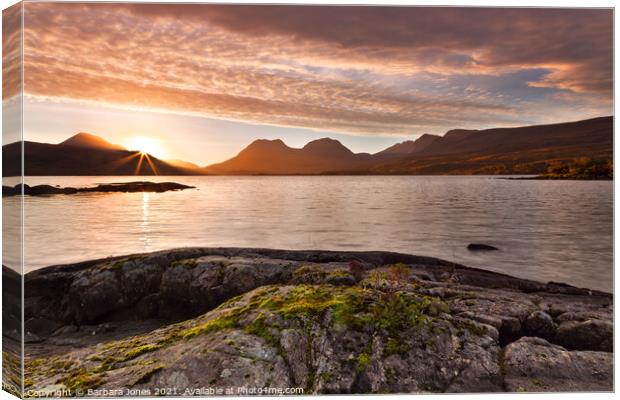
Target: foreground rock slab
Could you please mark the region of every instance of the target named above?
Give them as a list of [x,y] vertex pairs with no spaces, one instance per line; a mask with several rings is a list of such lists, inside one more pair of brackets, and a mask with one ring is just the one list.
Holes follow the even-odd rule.
[[458,265],[433,258],[382,252],[338,252],[219,248],[187,248],[44,268],[25,275],[26,334],[31,340],[26,346],[27,381],[30,388],[66,388],[77,391],[129,388],[150,392],[166,386],[179,395],[190,395],[205,387],[279,388],[300,387],[307,393],[376,393],[554,391],[612,391],[612,295],[556,283],[540,283]]
[[116,183],[106,184],[100,184],[94,187],[77,188],[69,187],[64,188],[48,185],[42,185],[30,186],[26,184],[18,184],[13,187],[5,186],[2,187],[2,197],[22,195],[22,185],[23,187],[23,194],[31,196],[62,194],[91,193],[98,192],[161,192],[190,189],[195,187],[172,182],[157,182],[159,183],[141,181],[139,182]]
[[[536,392],[559,391],[608,391],[613,377],[613,354],[609,352],[585,351],[568,351],[564,348],[550,343],[543,339],[531,337],[524,337],[506,347],[504,359],[506,388],[512,391],[532,391]],[[576,381],[577,376],[581,377]]]

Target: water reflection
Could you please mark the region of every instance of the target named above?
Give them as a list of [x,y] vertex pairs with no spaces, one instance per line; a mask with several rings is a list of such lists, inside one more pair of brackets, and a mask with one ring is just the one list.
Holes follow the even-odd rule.
[[[557,281],[611,291],[612,285],[612,182],[556,181],[513,181],[481,177],[333,177],[157,177],[148,179],[172,181],[197,186],[194,190],[160,193],[89,193],[67,196],[27,197],[25,201],[26,269],[115,255],[187,246],[220,246],[344,250],[385,250],[439,257],[464,264],[542,281]],[[65,186],[76,186],[136,179],[131,177],[38,177],[26,179],[28,184],[50,183]],[[499,252],[481,254],[468,252],[465,245],[474,242],[488,243],[500,248]],[[3,198],[5,206],[18,198]]]
[[144,192],[146,193],[142,193],[142,209],[141,230],[141,234],[140,239],[143,245],[145,251],[150,251],[151,238],[150,235],[151,229],[149,223],[149,203],[150,193]]

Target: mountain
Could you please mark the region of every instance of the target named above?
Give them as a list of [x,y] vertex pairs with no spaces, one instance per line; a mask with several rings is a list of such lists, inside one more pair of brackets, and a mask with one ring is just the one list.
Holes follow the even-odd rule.
[[201,168],[197,165],[193,163],[181,160],[173,159],[168,159],[163,161],[173,166],[188,169],[198,169]]
[[[36,176],[61,176],[120,175],[195,175],[204,174],[204,170],[175,166],[150,155],[142,155],[137,151],[128,151],[117,145],[112,144],[94,135],[80,133],[59,144],[52,144],[32,142],[27,141],[23,142],[25,175]],[[3,176],[20,176],[21,169],[22,142],[16,142],[3,146]]]
[[60,143],[60,145],[80,147],[87,148],[99,149],[116,150],[128,150],[120,145],[113,144],[98,136],[87,133],[81,132]]
[[613,117],[609,116],[573,122],[509,128],[497,128],[481,130],[466,130],[460,129],[448,131],[445,135],[435,140],[423,150],[413,155],[406,156],[399,159],[380,162],[369,169],[366,173],[393,174],[537,174],[545,171],[550,164],[569,161],[584,157],[595,159],[613,159]]
[[[150,155],[140,162],[140,152],[127,150],[92,134],[80,133],[59,144],[24,142],[25,175],[203,175],[207,174],[236,175],[266,174],[271,175],[300,174],[402,174],[406,175],[439,174],[538,174],[546,171],[550,165],[572,162],[583,157],[608,160],[613,159],[613,117],[609,116],[567,123],[479,130],[453,129],[441,136],[425,134],[415,140],[399,143],[375,154],[354,153],[337,140],[326,138],[311,141],[301,148],[290,148],[281,139],[271,140],[260,139],[251,143],[236,156],[224,162],[200,168],[194,164],[179,160],[160,160]],[[21,141],[3,146],[3,176],[15,176],[21,173]]]
[[222,163],[212,165],[205,168],[207,172],[217,174],[318,174],[333,171],[357,171],[366,169],[372,165],[373,159],[371,155],[366,153],[357,154],[352,152],[338,141],[330,138],[324,138],[307,143],[302,149],[289,147],[281,140],[270,140],[260,139],[253,142],[239,153],[236,157]]
[[424,134],[414,141],[410,140],[398,143],[380,152],[374,154],[375,157],[385,158],[394,157],[400,157],[418,153],[426,149],[431,144],[442,137],[437,135]]
[[255,140],[235,157],[222,163],[209,166],[204,169],[213,174],[416,174],[537,174],[543,172],[553,163],[570,161],[583,157],[598,159],[613,159],[613,117],[601,117],[577,122],[508,128],[498,128],[481,130],[457,129],[450,130],[442,136],[424,134],[414,141],[407,141],[399,143],[373,155],[353,153],[338,141],[327,138],[316,140],[299,149],[289,147],[281,140]]

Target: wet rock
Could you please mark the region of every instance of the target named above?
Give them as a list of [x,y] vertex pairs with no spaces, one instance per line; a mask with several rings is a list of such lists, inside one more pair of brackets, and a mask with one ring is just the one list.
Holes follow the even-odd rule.
[[569,351],[562,347],[552,344],[541,338],[524,337],[506,347],[504,357],[505,385],[509,391],[554,392],[581,391],[610,391],[614,388],[612,382],[613,370],[613,354],[604,352],[582,351]]

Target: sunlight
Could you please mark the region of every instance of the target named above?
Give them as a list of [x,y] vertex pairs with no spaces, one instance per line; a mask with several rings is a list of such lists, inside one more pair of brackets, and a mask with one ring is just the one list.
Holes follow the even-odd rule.
[[160,158],[165,157],[165,150],[162,144],[161,140],[143,136],[134,136],[128,138],[126,146],[129,150],[134,150],[154,156]]

